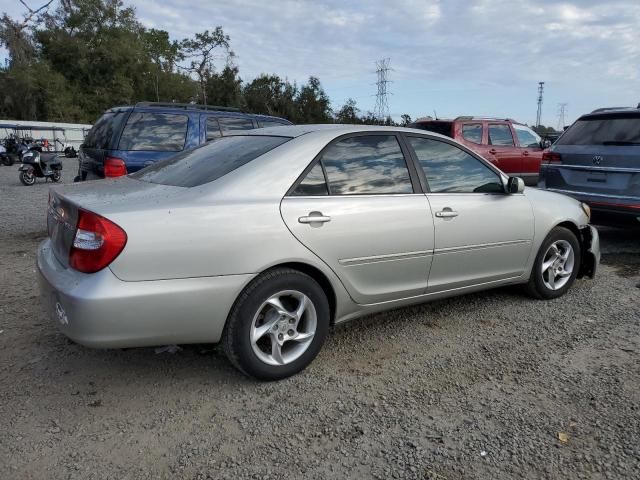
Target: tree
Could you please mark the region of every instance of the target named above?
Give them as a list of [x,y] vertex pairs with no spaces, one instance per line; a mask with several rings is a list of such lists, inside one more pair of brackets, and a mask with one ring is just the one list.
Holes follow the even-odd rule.
[[309,124],[310,123],[329,123],[332,119],[331,115],[330,102],[328,97],[322,88],[318,78],[311,76],[306,84],[302,86],[296,98],[297,114],[295,123]]
[[200,86],[203,102],[206,106],[207,102],[207,84],[215,72],[215,65],[216,51],[223,50],[227,64],[234,55],[230,48],[230,40],[229,36],[224,34],[222,27],[218,26],[212,33],[207,30],[202,33],[196,33],[192,39],[184,39],[181,43],[181,47],[185,57],[189,62],[188,72],[195,75]]
[[405,127],[407,127],[412,121],[411,116],[407,114],[403,114],[402,113],[401,118],[400,126]]
[[357,104],[355,100],[350,97],[341,108],[335,113],[334,118],[334,122],[341,124],[356,124],[363,123],[359,117],[360,110],[357,108]]

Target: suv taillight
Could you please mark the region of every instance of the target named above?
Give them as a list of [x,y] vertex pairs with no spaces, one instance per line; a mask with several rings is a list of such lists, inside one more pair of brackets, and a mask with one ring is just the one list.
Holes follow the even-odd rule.
[[73,243],[69,256],[69,263],[72,268],[84,273],[94,273],[106,267],[119,255],[126,245],[127,239],[126,232],[116,224],[101,216],[85,210],[79,209],[78,214],[78,220]]
[[545,163],[561,163],[562,159],[560,154],[555,152],[549,151],[544,151],[542,157],[542,162]]
[[127,175],[127,170],[125,162],[122,159],[114,157],[106,157],[104,161],[104,177],[116,177],[123,176]]

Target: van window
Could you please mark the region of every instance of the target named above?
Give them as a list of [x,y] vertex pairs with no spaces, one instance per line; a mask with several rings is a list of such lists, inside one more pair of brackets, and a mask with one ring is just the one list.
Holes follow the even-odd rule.
[[470,142],[478,144],[482,144],[482,133],[483,131],[481,123],[474,123],[472,124],[463,124],[462,131],[462,135],[464,139]]
[[183,150],[185,144],[188,125],[188,119],[187,115],[144,112],[133,112],[130,116],[124,129],[119,144],[119,150],[138,151],[167,151],[178,152]]
[[93,126],[89,131],[83,143],[84,148],[93,149],[110,149],[114,147],[121,129],[123,123],[127,116],[128,112],[109,112],[104,114]]
[[514,144],[513,138],[510,127],[506,124],[489,124],[489,145],[508,146],[513,146]]
[[236,117],[219,117],[218,119],[222,132],[227,132],[241,130],[248,130],[254,128],[253,122],[250,118]]

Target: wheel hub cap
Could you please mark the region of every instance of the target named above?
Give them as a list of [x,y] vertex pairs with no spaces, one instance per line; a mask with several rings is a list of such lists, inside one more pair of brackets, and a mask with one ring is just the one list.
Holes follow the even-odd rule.
[[575,254],[573,248],[570,243],[565,240],[558,240],[550,245],[544,256],[541,268],[543,282],[548,289],[557,290],[563,288],[569,281],[573,272],[575,261]]

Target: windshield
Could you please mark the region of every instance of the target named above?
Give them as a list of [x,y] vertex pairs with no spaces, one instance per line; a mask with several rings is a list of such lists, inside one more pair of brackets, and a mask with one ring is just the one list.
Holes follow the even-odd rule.
[[640,116],[630,116],[613,116],[588,118],[580,119],[565,132],[556,143],[560,145],[640,145]]
[[213,181],[246,164],[288,141],[291,137],[259,136],[250,136],[236,136],[222,137],[196,149],[182,153],[163,161],[158,162],[131,175],[131,177],[145,182],[184,187],[193,187]]

